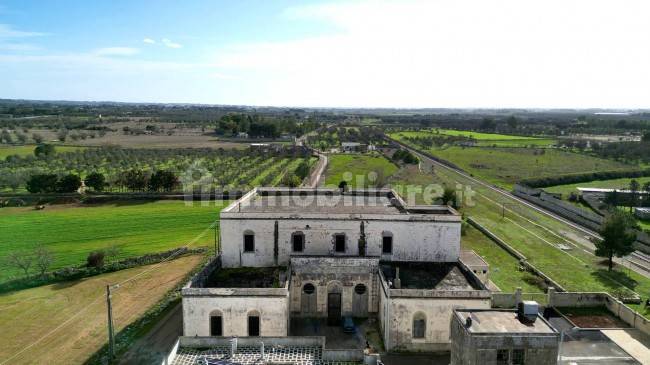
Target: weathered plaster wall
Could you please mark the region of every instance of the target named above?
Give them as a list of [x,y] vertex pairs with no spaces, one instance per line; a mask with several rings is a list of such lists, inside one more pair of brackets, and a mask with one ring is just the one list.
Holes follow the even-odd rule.
[[210,336],[210,315],[215,311],[220,311],[222,316],[223,330],[223,336],[248,336],[248,314],[255,310],[260,314],[260,336],[288,336],[288,296],[188,296],[184,295],[182,300],[183,308],[183,330],[184,336]]
[[451,365],[483,365],[496,363],[497,349],[504,350],[525,349],[525,365],[556,365],[559,348],[559,335],[525,334],[502,334],[474,335],[468,332],[460,321],[455,316],[451,322]]
[[[327,300],[329,291],[339,289],[341,293],[342,315],[351,315],[355,317],[366,317],[371,313],[377,313],[377,281],[376,274],[378,270],[378,260],[374,259],[352,258],[341,259],[331,258],[305,258],[292,259],[292,265],[298,261],[301,267],[298,272],[293,272],[291,279],[291,306],[292,316],[301,317],[327,317]],[[316,303],[315,308],[302,301],[312,300],[303,293],[304,286],[310,282],[316,289],[315,295]],[[366,286],[366,292],[361,295],[355,292],[355,287],[360,284]],[[323,273],[321,268],[327,268],[327,272]],[[309,271],[309,267],[314,267],[313,271]]]
[[[454,308],[490,309],[490,298],[406,298],[392,297],[388,300],[389,322],[388,341],[386,345],[390,351],[448,351],[450,347],[450,323]],[[414,315],[419,312],[424,313],[426,317],[426,323],[425,338],[421,339],[413,338],[413,321]]]
[[[456,222],[443,222],[396,220],[363,220],[367,244],[366,249],[366,256],[382,256],[384,260],[401,261],[419,261],[454,262],[458,260],[460,249],[460,224]],[[349,256],[359,254],[359,242],[362,219],[351,217],[345,220],[313,219],[278,220],[278,265],[287,265],[290,256],[315,255]],[[275,265],[274,251],[275,219],[221,219],[221,229],[222,261],[224,267],[250,266],[257,267]],[[292,252],[291,236],[295,232],[302,232],[305,236],[304,252]],[[252,231],[255,235],[255,252],[243,253],[243,236],[245,231]],[[393,253],[389,255],[382,255],[382,238],[385,231],[393,235]],[[346,237],[346,253],[335,252],[333,234],[344,233]]]

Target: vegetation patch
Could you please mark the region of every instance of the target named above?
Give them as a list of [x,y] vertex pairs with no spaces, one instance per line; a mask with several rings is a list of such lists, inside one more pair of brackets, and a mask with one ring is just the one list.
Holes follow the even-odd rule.
[[390,177],[398,171],[398,167],[393,163],[381,155],[377,154],[368,155],[348,154],[337,154],[329,156],[328,166],[326,170],[324,184],[328,186],[334,187],[338,186],[341,181],[346,181],[348,186],[354,188],[377,187],[381,187],[385,185]]
[[[119,248],[120,253],[115,259],[123,259],[155,252],[159,252],[185,245],[190,247],[213,246],[214,232],[208,229],[214,221],[218,219],[220,209],[226,206],[227,202],[216,201],[219,205],[202,206],[199,202],[187,205],[182,201],[135,202],[131,201],[89,206],[79,205],[47,206],[43,211],[25,207],[0,209],[0,226],[2,230],[0,237],[0,282],[23,275],[23,271],[8,261],[10,254],[17,252],[29,255],[37,246],[42,245],[51,251],[53,259],[51,269],[55,270],[71,266],[77,266],[84,262],[90,252],[109,249],[114,246]],[[28,273],[33,273],[34,267]]]

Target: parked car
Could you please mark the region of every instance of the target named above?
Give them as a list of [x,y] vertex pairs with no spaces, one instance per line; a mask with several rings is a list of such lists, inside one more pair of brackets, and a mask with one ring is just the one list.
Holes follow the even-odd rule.
[[355,333],[356,329],[355,325],[352,318],[353,317],[347,316],[343,318],[343,332],[346,333]]

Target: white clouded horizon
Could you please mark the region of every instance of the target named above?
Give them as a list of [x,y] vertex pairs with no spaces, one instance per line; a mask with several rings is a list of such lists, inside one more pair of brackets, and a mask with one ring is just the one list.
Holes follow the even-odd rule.
[[512,0],[495,2],[462,0],[451,2],[364,2],[311,5],[288,8],[283,15],[289,21],[295,19],[328,22],[339,30],[332,34],[289,41],[240,44],[223,49],[215,57],[215,65],[227,73],[237,72],[259,78],[257,98],[247,103],[277,105],[379,107],[650,107],[650,73],[646,72],[650,59],[650,38],[645,19],[650,10],[650,4],[640,1],[528,1]]
[[176,48],[174,49],[182,48],[182,45],[171,40],[163,37],[162,42],[166,47],[171,48]]
[[[29,90],[66,92],[57,86],[82,74],[87,80],[76,85],[69,95],[56,94],[58,99],[82,97],[86,100],[148,101],[319,107],[429,107],[650,108],[650,46],[650,33],[647,29],[647,16],[650,12],[650,2],[639,0],[501,0],[407,1],[385,1],[336,2],[289,7],[279,14],[282,22],[326,24],[330,30],[314,36],[297,36],[280,40],[266,39],[261,33],[257,41],[213,45],[203,44],[200,51],[191,43],[186,47],[168,38],[142,38],[142,49],[131,47],[109,47],[63,54],[54,50],[26,54],[0,55],[0,78],[23,74],[8,83],[21,90],[20,97],[29,97]],[[30,45],[18,42],[47,34],[19,29],[0,23],[0,50],[20,52],[29,50]],[[83,86],[94,82],[114,85],[114,89],[89,87],[84,93]],[[33,86],[22,83],[24,79],[35,80]],[[179,51],[160,52],[160,46]]]

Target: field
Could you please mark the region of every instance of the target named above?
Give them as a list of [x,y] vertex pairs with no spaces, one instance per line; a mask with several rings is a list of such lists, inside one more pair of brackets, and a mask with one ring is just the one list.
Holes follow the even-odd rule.
[[106,302],[105,297],[106,285],[121,282],[138,275],[137,279],[122,285],[113,295],[113,312],[116,332],[139,317],[173,288],[202,261],[202,257],[194,255],[155,265],[145,266],[97,276],[81,280],[23,290],[0,296],[0,340],[4,344],[0,349],[0,361],[8,361],[12,364],[80,364],[107,342]]
[[433,155],[456,165],[478,178],[507,189],[511,189],[514,184],[523,179],[598,171],[629,170],[637,169],[636,166],[580,154],[567,152],[555,149],[527,148],[509,148],[467,147],[452,146],[445,148],[432,147],[427,151]]
[[498,286],[501,291],[509,293],[514,292],[516,288],[521,287],[524,293],[540,293],[543,291],[539,287],[530,283],[535,278],[532,274],[520,271],[518,260],[502,249],[498,246],[486,236],[476,229],[469,225],[464,228],[465,234],[461,239],[461,246],[463,250],[473,250],[485,260],[489,265],[489,277],[492,282]]
[[551,138],[538,137],[520,136],[500,134],[448,129],[435,129],[433,130],[407,131],[395,133],[391,136],[397,139],[400,137],[405,138],[410,137],[412,138],[443,135],[450,136],[463,137],[475,140],[477,146],[512,147],[524,147],[528,146],[543,147],[554,145],[557,141]]
[[75,205],[48,206],[44,211],[25,207],[0,209],[0,224],[2,231],[0,238],[0,282],[23,273],[16,268],[9,266],[6,259],[10,252],[33,249],[37,244],[43,244],[53,252],[54,259],[53,268],[58,268],[85,263],[88,253],[115,245],[120,248],[121,257],[137,256],[154,252],[164,251],[185,245],[197,237],[196,241],[191,242],[191,246],[213,246],[213,231],[207,232],[203,231],[217,219],[221,208],[213,202],[208,206],[202,206],[198,203],[187,207],[183,201],[166,200],[153,202],[134,202],[85,206]]
[[543,188],[546,191],[554,193],[561,193],[565,199],[571,192],[580,193],[577,189],[579,187],[602,188],[607,188],[628,189],[631,180],[635,180],[640,183],[641,187],[645,183],[650,181],[650,177],[641,177],[637,178],[625,178],[606,180],[593,181],[574,184],[560,185]]
[[[39,173],[51,173],[61,175],[71,173],[77,174],[83,178],[93,171],[105,174],[108,184],[107,191],[129,191],[124,183],[123,174],[133,169],[148,172],[160,169],[171,170],[183,182],[184,177],[192,182],[199,178],[209,178],[206,184],[213,188],[248,190],[253,185],[277,185],[285,174],[294,172],[302,160],[310,157],[295,156],[277,152],[263,153],[247,150],[221,150],[205,148],[179,149],[135,149],[113,148],[88,148],[74,152],[60,153],[42,158],[24,157],[9,161],[0,161],[0,191],[24,192],[26,183],[31,175]],[[197,171],[201,176],[194,176]]]
[[398,167],[381,155],[338,154],[329,156],[329,162],[325,174],[324,185],[335,187],[345,179],[350,187],[359,188],[373,186],[373,182],[369,180],[369,172],[376,172],[379,182],[388,178],[398,171]]
[[[4,160],[8,156],[12,155],[25,156],[33,156],[34,154],[35,145],[22,145],[20,146],[9,146],[11,147],[4,146],[0,146],[0,160]],[[68,146],[64,146],[56,145],[56,151],[61,153],[66,152],[71,152],[83,149],[85,147]]]

